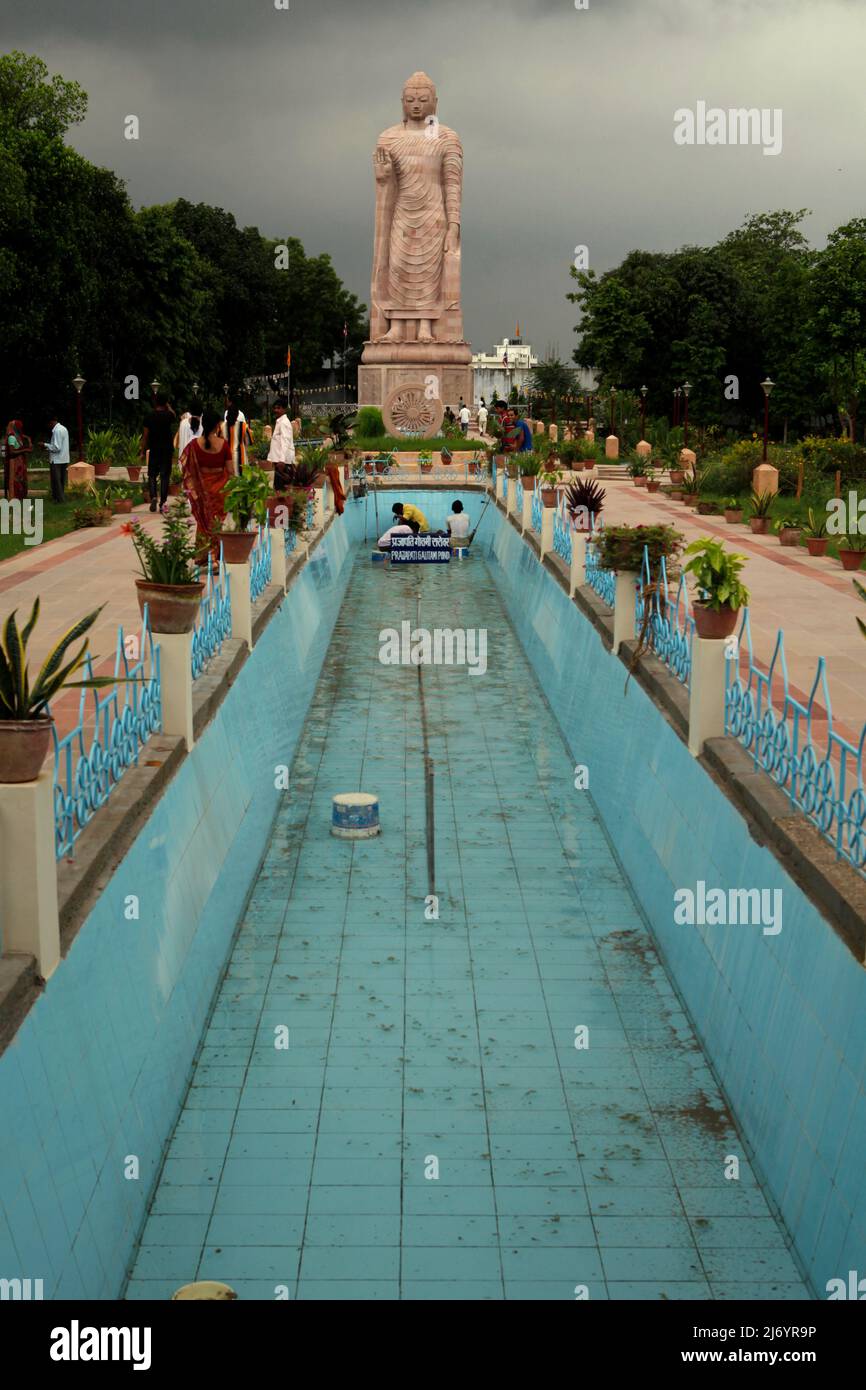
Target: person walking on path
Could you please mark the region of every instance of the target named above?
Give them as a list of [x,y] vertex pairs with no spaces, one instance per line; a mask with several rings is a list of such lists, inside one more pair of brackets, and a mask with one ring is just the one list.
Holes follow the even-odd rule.
[[275,422],[270,442],[267,462],[274,467],[275,479],[275,490],[284,490],[290,484],[295,464],[296,456],[292,423],[287,413],[288,402],[286,396],[279,396],[275,402],[274,407]]
[[65,492],[67,469],[70,461],[68,429],[59,422],[56,411],[49,416],[50,437],[45,445],[49,455],[51,497],[54,502],[63,503],[65,499]]
[[179,462],[192,438],[201,436],[201,427],[202,405],[197,401],[193,401],[190,410],[185,412],[181,417],[177,433],[175,437],[175,445]]
[[225,435],[229,444],[233,470],[236,475],[240,476],[246,463],[246,449],[252,446],[252,439],[246,417],[232,401],[225,413]]
[[[214,531],[220,530],[225,516],[224,489],[232,474],[229,444],[222,432],[222,423],[216,411],[206,410],[202,418],[201,434],[192,438],[183,453],[180,464],[187,494],[196,526],[196,539],[203,550],[209,545]],[[218,544],[215,557],[218,563]]]
[[4,467],[4,492],[7,499],[23,500],[27,497],[28,487],[28,475],[27,468],[28,456],[32,451],[32,440],[23,432],[23,421],[19,418],[13,418],[7,424],[4,439],[5,448]]
[[478,410],[477,421],[479,434],[482,436],[486,435],[486,431],[488,416],[488,410],[482,399],[482,402]]
[[150,512],[156,512],[158,497],[160,511],[165,515],[173,459],[174,435],[173,423],[175,415],[163,393],[156,396],[155,407],[146,419],[140,448],[140,457],[147,460]]
[[470,420],[470,412],[468,406],[464,403],[463,403],[460,410],[460,424],[461,430],[464,436],[467,436]]

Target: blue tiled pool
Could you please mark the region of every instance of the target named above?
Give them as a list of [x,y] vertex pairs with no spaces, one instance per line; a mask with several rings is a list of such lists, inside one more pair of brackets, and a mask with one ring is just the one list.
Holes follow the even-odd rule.
[[[131,1270],[126,1298],[161,1298],[195,1278],[224,1280],[247,1298],[358,1299],[809,1298],[787,1236],[749,1165],[745,1149],[590,795],[575,788],[574,761],[504,608],[494,571],[480,549],[463,565],[382,571],[361,546],[291,769],[291,794],[284,798],[219,991]],[[422,672],[427,739],[423,735],[417,668],[380,664],[380,631],[414,626],[486,630],[487,672],[430,664]],[[383,832],[378,840],[348,843],[329,836],[331,796],[357,787],[379,794]],[[425,752],[434,769],[436,907],[429,900]],[[724,1177],[730,1154],[739,1155],[739,1180]],[[445,503],[428,503],[434,523]]]

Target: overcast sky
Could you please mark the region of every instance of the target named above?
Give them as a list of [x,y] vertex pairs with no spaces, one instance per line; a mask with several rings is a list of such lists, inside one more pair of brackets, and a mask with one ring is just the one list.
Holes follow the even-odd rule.
[[[273,0],[147,0],[137,5],[107,0],[0,0],[3,46],[41,54],[52,70],[79,81],[90,95],[89,115],[71,138],[85,156],[118,172],[137,206],[183,196],[223,206],[270,236],[297,235],[309,253],[328,251],[348,286],[368,303],[374,202],[371,156],[378,132],[399,119],[402,82],[416,69],[425,69],[438,84],[440,120],[457,130],[464,144],[463,275],[466,333],[478,351],[520,327],[536,348],[571,355],[576,310],[565,301],[575,245],[587,244],[592,267],[603,272],[636,247],[661,250],[713,242],[753,212],[782,207],[813,209],[805,230],[818,246],[835,225],[866,212],[866,4],[863,0],[592,0],[583,12],[570,0],[289,0],[289,11],[277,10]],[[760,147],[679,147],[673,142],[674,111],[704,100],[711,106],[783,109],[783,150],[777,158],[764,156]],[[140,141],[124,140],[124,117],[140,119]]]

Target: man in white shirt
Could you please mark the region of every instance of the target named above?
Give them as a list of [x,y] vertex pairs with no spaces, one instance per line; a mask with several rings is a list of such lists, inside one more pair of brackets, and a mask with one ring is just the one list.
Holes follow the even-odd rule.
[[379,549],[389,551],[392,536],[413,535],[418,535],[420,530],[418,523],[414,521],[412,522],[399,522],[387,530],[379,539],[377,543]]
[[290,480],[290,469],[294,466],[296,457],[292,423],[287,413],[288,402],[285,397],[279,397],[274,405],[275,422],[269,446],[268,463],[273,465],[275,474],[274,482],[276,490],[284,490]]
[[470,420],[470,412],[468,407],[464,402],[461,406],[459,413],[459,418],[462,432],[465,436],[467,434]]
[[462,502],[456,500],[452,505],[452,510],[445,521],[452,544],[460,544],[468,537],[470,528],[470,519],[464,511]]
[[477,421],[480,435],[484,436],[486,433],[486,429],[488,417],[488,411],[486,405],[482,403],[478,410]]
[[49,416],[51,435],[45,446],[49,454],[51,495],[54,502],[63,502],[65,498],[65,491],[67,468],[70,461],[68,429],[58,421],[56,414]]

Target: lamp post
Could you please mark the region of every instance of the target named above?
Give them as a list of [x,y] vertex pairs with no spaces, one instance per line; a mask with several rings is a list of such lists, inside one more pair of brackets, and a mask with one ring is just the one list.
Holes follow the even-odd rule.
[[691,388],[691,384],[687,382],[683,384],[682,390],[684,398],[684,447],[688,448],[688,408],[689,396]]
[[615,434],[615,416],[616,394],[616,388],[611,388],[610,397],[611,395],[610,408],[610,433]]
[[150,384],[152,400],[152,404],[155,403],[156,394],[161,383],[155,378]]
[[229,383],[224,383],[223,389],[224,393],[224,406],[226,411],[228,407]]
[[768,377],[760,384],[764,393],[765,404],[764,415],[763,452],[763,463],[767,464],[768,449],[769,409],[769,398],[775,383]]
[[640,388],[641,404],[641,433],[642,439],[645,439],[646,403],[646,399],[648,392],[648,386],[644,385]]
[[84,462],[83,439],[82,389],[85,384],[85,379],[78,373],[72,382],[77,394],[77,419],[78,441],[78,462]]

